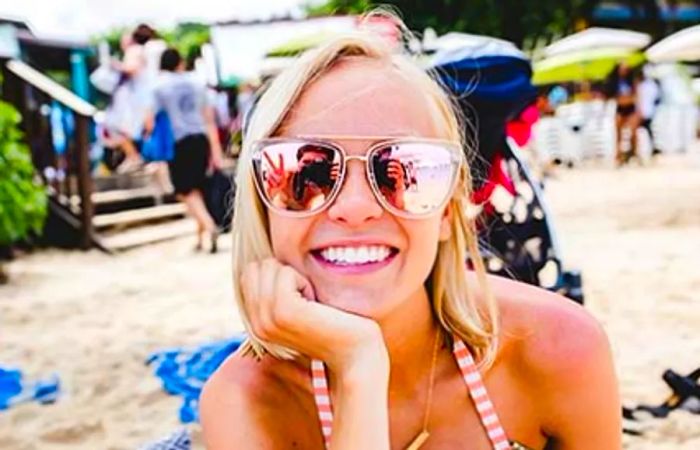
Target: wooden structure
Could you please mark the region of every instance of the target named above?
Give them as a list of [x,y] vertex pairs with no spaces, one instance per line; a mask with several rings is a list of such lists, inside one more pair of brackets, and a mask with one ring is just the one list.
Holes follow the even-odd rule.
[[[31,150],[35,166],[45,181],[49,193],[51,213],[74,231],[78,245],[85,249],[95,246],[109,252],[121,250],[194,232],[195,226],[185,215],[184,205],[177,203],[172,195],[162,195],[153,185],[153,176],[144,172],[108,175],[94,175],[91,153],[94,129],[94,119],[99,110],[71,91],[22,61],[10,60],[3,65],[3,98],[17,107],[23,116],[22,127]],[[65,134],[66,143],[64,151],[57,152],[51,138],[52,130],[51,111],[57,104],[72,118],[74,132]]]

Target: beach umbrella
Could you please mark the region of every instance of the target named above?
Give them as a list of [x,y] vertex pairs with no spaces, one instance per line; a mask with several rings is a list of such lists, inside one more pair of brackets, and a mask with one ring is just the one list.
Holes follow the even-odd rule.
[[543,53],[545,57],[549,57],[581,51],[604,48],[614,48],[623,50],[638,50],[648,45],[651,41],[651,36],[648,34],[634,31],[599,27],[593,27],[565,37],[551,44],[544,48]]
[[533,83],[537,85],[560,83],[604,80],[618,63],[624,62],[631,67],[637,66],[645,61],[644,53],[622,48],[603,48],[599,49],[584,50],[563,54],[559,54],[536,62],[533,66]]
[[700,78],[696,78],[692,80],[692,88],[695,93],[700,96]]
[[651,61],[656,63],[661,62],[693,61],[700,61],[700,25],[696,25],[679,31],[668,36],[650,47],[646,52],[647,58]]
[[[494,56],[506,54],[522,56],[522,52],[511,42],[490,36],[469,34],[458,32],[451,32],[438,37],[425,38],[423,44],[424,50],[436,53],[436,57],[440,57],[441,54],[451,54],[454,52],[473,52],[477,51],[481,54]],[[479,57],[478,53],[472,57]]]

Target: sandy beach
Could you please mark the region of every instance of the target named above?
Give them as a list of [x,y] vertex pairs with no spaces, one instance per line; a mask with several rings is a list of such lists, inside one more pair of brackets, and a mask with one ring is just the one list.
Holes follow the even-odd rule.
[[[25,255],[10,265],[11,284],[0,288],[0,365],[20,367],[30,379],[56,373],[61,377],[63,394],[54,405],[22,404],[0,413],[0,449],[35,450],[133,449],[179,428],[177,415],[180,399],[166,395],[144,361],[151,352],[174,346],[195,345],[228,336],[242,328],[232,301],[230,274],[230,239],[222,238],[222,251],[218,255],[195,254],[192,239],[180,239],[111,256],[98,252],[47,250]],[[566,265],[583,271],[586,307],[602,322],[609,335],[619,376],[624,404],[659,403],[669,394],[660,376],[667,367],[685,373],[700,366],[700,147],[690,154],[667,156],[643,167],[633,164],[618,171],[595,162],[574,170],[560,169],[546,187]],[[645,421],[643,437],[625,436],[625,450],[696,450],[700,448],[700,416],[678,410],[666,419]]]

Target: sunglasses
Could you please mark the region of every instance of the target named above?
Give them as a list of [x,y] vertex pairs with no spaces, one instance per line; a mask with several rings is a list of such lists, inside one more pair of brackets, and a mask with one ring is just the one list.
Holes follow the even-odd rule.
[[[268,207],[280,214],[296,217],[306,217],[321,212],[333,202],[340,191],[347,171],[347,164],[354,159],[364,163],[366,176],[372,191],[379,203],[390,213],[406,218],[418,218],[428,216],[441,210],[449,200],[457,182],[459,170],[464,161],[460,145],[454,142],[433,139],[393,138],[374,143],[363,156],[348,155],[342,147],[326,139],[325,138],[272,138],[256,141],[253,145],[253,169],[255,182],[262,199]],[[377,137],[345,136],[332,136],[336,140],[369,140]]]

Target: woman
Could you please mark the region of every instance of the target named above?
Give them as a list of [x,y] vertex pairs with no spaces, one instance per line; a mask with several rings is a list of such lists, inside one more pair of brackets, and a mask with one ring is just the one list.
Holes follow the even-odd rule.
[[140,144],[142,139],[143,125],[151,97],[151,83],[146,68],[147,62],[144,49],[147,44],[157,37],[155,31],[147,25],[141,24],[133,32],[122,35],[120,43],[124,56],[122,61],[114,61],[113,66],[121,75],[121,80],[112,97],[110,106],[107,112],[107,128],[110,135],[106,138],[107,144],[118,148],[124,153],[125,159],[117,168],[117,172],[124,173],[138,170],[143,164],[143,160],[140,154]]
[[[615,159],[618,166],[628,162],[632,157],[637,156],[637,140],[636,131],[640,124],[640,118],[636,108],[637,98],[635,78],[632,71],[628,65],[624,62],[616,65],[608,80],[608,96],[616,101],[616,114],[615,118],[617,142]],[[629,151],[625,154],[622,147],[624,129],[628,129],[630,133]]]
[[[549,292],[485,274],[483,264],[475,257],[475,271],[465,270],[466,253],[477,254],[473,222],[465,216],[470,183],[459,123],[444,91],[412,61],[391,51],[378,37],[359,34],[338,38],[305,55],[274,81],[253,112],[240,159],[234,235],[234,287],[240,311],[250,335],[250,342],[225,362],[206,384],[201,400],[201,420],[208,449],[324,448],[343,449],[435,448],[446,449],[541,449],[548,445],[565,449],[620,449],[620,406],[609,349],[604,332],[582,308]],[[331,180],[329,195],[304,210],[293,204],[273,204],[265,181],[281,160],[293,172],[297,150],[310,143],[329,149],[341,172]],[[412,186],[403,193],[401,207],[378,184],[390,174],[376,173],[378,157],[390,146],[393,158],[411,169]]]

